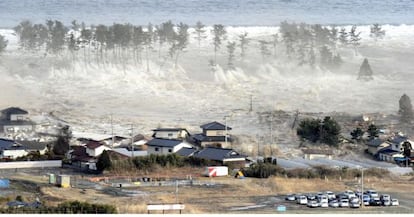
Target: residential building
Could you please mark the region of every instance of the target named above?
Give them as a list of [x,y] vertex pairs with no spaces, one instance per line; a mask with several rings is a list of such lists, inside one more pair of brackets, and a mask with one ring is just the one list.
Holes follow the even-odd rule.
[[153,130],[153,132],[154,132],[152,136],[153,138],[164,139],[186,140],[192,135],[185,129],[185,128],[158,128]]
[[0,132],[9,137],[11,137],[15,134],[23,132],[24,133],[28,133],[33,131],[35,126],[34,122],[30,121],[28,116],[28,112],[20,108],[16,107],[11,107],[5,109],[1,111],[0,124]]
[[177,154],[184,157],[189,157],[194,155],[194,153],[198,150],[194,148],[183,148],[179,150],[175,153]]
[[308,160],[311,160],[320,158],[324,158],[329,159],[331,160],[334,154],[332,150],[328,149],[313,149],[307,148],[309,149],[302,149],[302,151],[304,154],[304,158]]
[[[203,132],[199,134],[194,135],[193,138],[196,144],[202,147],[211,147],[228,148],[232,146],[233,139],[231,138],[230,133],[232,129],[231,127],[227,126],[215,121],[215,122],[208,123],[200,126],[202,128]],[[227,140],[226,138],[227,135]]]
[[237,152],[232,149],[219,148],[215,147],[207,147],[193,154],[194,157],[209,160],[215,162],[216,165],[230,165],[237,167],[244,167],[246,163],[246,157],[248,157]]
[[0,159],[17,159],[15,158],[26,156],[28,153],[26,149],[26,148],[12,140],[1,138],[0,139]]
[[97,157],[102,154],[103,151],[107,150],[111,150],[112,149],[98,142],[91,141],[85,146],[86,148],[86,152],[89,156],[93,157]]
[[408,137],[398,134],[394,136],[388,141],[390,145],[391,150],[397,151],[399,152],[403,152],[404,148],[403,145],[405,142],[409,142],[411,145],[412,148],[414,143],[414,142],[410,140],[409,139]]
[[155,138],[147,142],[147,150],[148,154],[168,154],[175,153],[181,149],[184,148],[192,148],[191,144],[185,141],[180,140],[160,139]]
[[368,150],[367,148],[368,153],[374,156],[376,156],[378,151],[386,147],[390,146],[390,144],[383,140],[379,138],[374,138],[376,139],[372,139],[367,142]]
[[378,151],[378,159],[382,161],[385,161],[395,163],[395,159],[404,157],[402,153],[399,151],[393,150],[390,145],[389,147],[386,147]]

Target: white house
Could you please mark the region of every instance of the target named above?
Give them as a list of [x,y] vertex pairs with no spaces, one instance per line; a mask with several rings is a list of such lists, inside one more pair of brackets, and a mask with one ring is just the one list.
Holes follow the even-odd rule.
[[152,136],[153,138],[164,139],[170,139],[183,140],[187,139],[190,135],[190,133],[184,128],[158,128],[153,130],[154,134]]
[[159,139],[156,138],[151,140],[147,143],[148,148],[147,150],[148,154],[168,154],[175,153],[181,149],[184,148],[192,148],[191,144],[185,141],[179,140]]
[[386,147],[390,146],[390,144],[379,138],[375,138],[377,139],[373,139],[367,142],[368,149],[368,153],[372,154],[370,155],[375,155],[379,152],[378,151]]
[[233,140],[231,136],[230,135],[230,131],[233,129],[230,127],[215,121],[214,122],[208,123],[200,126],[201,129],[202,127],[203,132],[199,134],[194,135],[194,139],[195,143],[202,147],[212,147],[227,148],[231,147],[231,144]]
[[100,143],[96,142],[89,142],[86,146],[86,153],[91,157],[96,157],[102,154],[104,150],[111,150],[111,148],[105,146]]
[[304,154],[304,158],[308,160],[312,160],[314,159],[321,158],[332,159],[333,155],[334,154],[332,150],[326,149],[302,149],[302,151]]
[[413,146],[414,142],[410,140],[408,139],[410,138],[401,135],[397,135],[393,137],[389,140],[389,142],[391,150],[399,152],[402,152],[404,149],[403,145],[405,142],[409,142],[411,144],[411,148]]
[[21,145],[16,143],[12,140],[0,138],[0,158],[3,159],[15,159],[19,157],[26,156],[28,153],[26,149],[22,146]]
[[25,132],[25,133],[32,132],[34,129],[34,122],[30,121],[28,116],[28,112],[22,109],[15,107],[11,107],[5,109],[1,111],[0,124],[0,132],[2,132],[6,135],[9,136],[16,133]]

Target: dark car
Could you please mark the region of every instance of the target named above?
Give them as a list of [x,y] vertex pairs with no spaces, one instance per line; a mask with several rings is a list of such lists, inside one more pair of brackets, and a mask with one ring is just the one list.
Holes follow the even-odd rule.
[[382,204],[381,200],[378,198],[372,198],[369,203],[371,207],[372,206],[381,206]]

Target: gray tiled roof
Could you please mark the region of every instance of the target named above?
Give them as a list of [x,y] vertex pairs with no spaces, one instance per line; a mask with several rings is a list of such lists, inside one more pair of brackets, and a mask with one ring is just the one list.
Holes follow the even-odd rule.
[[367,145],[373,147],[377,147],[381,145],[381,144],[385,142],[381,139],[377,138],[375,139],[371,139],[373,140],[368,141]]
[[174,147],[179,144],[183,142],[184,141],[178,140],[163,139],[159,139],[155,138],[156,139],[153,139],[148,142],[147,143],[148,146],[152,146],[165,147]]
[[181,149],[175,153],[181,156],[183,156],[187,157],[192,155],[196,150],[195,148],[183,148]]
[[194,157],[207,159],[209,160],[213,160],[222,161],[226,159],[239,158],[244,158],[247,156],[242,155],[231,149],[225,149],[219,148],[209,147],[201,150],[194,154]]
[[0,150],[20,150],[25,149],[25,148],[18,144],[17,144],[12,140],[0,138]]
[[[206,136],[202,134],[197,134],[193,137],[196,141],[205,142],[225,142],[225,136]],[[228,142],[232,142],[232,138],[228,136],[227,139]]]
[[1,113],[6,115],[8,116],[12,114],[28,114],[28,112],[27,111],[17,107],[8,107],[10,108],[3,109],[1,112]]
[[151,130],[154,131],[179,131],[183,130],[188,131],[184,128],[158,128],[156,129]]
[[46,148],[48,144],[52,144],[50,143],[45,142],[29,141],[14,141],[19,144],[20,144],[28,150],[42,150]]
[[[200,126],[202,129],[207,130],[225,130],[226,128],[225,128],[226,126],[225,125],[215,121],[214,122],[208,123]],[[231,130],[232,128],[228,126],[227,126],[227,130]]]
[[408,141],[408,138],[403,136],[397,136],[390,140],[391,143],[396,144],[400,144],[406,141],[407,139]]

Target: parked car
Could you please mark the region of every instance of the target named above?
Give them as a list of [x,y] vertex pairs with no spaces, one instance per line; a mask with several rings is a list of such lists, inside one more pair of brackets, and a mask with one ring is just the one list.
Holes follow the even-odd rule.
[[308,207],[313,208],[319,207],[319,205],[317,201],[315,200],[309,200],[307,204]]
[[304,205],[302,204],[307,204],[308,201],[306,196],[302,195],[298,197],[297,202],[299,204]]
[[360,199],[359,198],[355,196],[356,197],[350,197],[349,200],[350,203],[359,203],[360,201]]
[[290,201],[295,201],[296,199],[295,195],[293,194],[289,194],[291,195],[287,195],[285,198],[285,200]]
[[382,201],[382,205],[385,206],[391,206],[391,200],[389,199],[383,199]]
[[369,206],[370,200],[371,199],[369,195],[364,194],[363,197],[363,201],[364,205]]
[[350,208],[359,208],[360,206],[359,200],[358,202],[350,202],[349,205]]
[[379,196],[377,192],[378,191],[373,190],[369,190],[364,193],[368,194],[371,198],[374,198],[379,197]]
[[337,200],[332,200],[329,202],[329,206],[335,208],[339,207],[339,204]]
[[328,199],[327,195],[318,195],[317,199],[319,203],[320,202],[324,202],[328,203]]
[[392,200],[391,198],[391,205],[394,206],[399,206],[399,202],[398,199],[393,198]]
[[391,198],[389,194],[382,194],[380,197],[380,198],[382,201],[385,200],[391,200]]
[[336,197],[336,196],[333,192],[329,191],[326,191],[325,194],[326,196],[327,194],[328,200],[335,199]]
[[319,202],[319,207],[324,208],[328,208],[329,206],[328,202],[326,201],[323,201]]
[[316,196],[312,194],[308,194],[307,197],[308,200],[316,200]]
[[346,190],[343,194],[349,199],[352,197],[356,197],[355,193],[354,192],[350,190]]
[[382,204],[381,200],[377,197],[378,198],[371,198],[370,202],[369,203],[370,206],[381,206]]
[[339,207],[349,207],[349,200],[347,199],[341,199],[339,202]]

